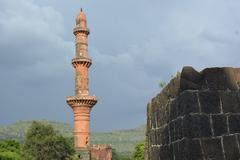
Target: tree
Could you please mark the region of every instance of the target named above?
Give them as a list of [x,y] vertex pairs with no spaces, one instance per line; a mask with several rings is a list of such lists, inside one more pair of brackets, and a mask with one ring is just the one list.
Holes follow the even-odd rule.
[[0,160],[20,160],[21,158],[21,156],[20,151],[21,147],[19,142],[14,140],[8,140],[0,142]]
[[73,147],[70,142],[70,141],[65,138],[54,130],[52,126],[49,124],[45,124],[41,122],[38,122],[34,121],[31,125],[26,135],[26,139],[25,143],[23,147],[23,159],[26,160],[61,160],[70,159],[70,158],[74,153]]
[[145,146],[145,141],[143,141],[139,143],[135,146],[135,149],[133,157],[134,160],[144,160],[144,156]]

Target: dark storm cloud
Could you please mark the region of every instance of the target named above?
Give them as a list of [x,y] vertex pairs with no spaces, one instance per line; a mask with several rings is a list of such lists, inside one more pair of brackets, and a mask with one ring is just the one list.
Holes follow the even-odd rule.
[[34,5],[29,1],[19,0],[21,1],[1,1],[0,26],[1,37],[0,41],[1,53],[1,67],[17,67],[33,65],[37,63],[45,62],[49,60],[51,61],[58,52],[62,53],[62,49],[66,50],[70,48],[70,44],[66,42],[60,37],[62,30],[61,15],[57,12],[49,7],[41,8]]
[[145,123],[146,104],[159,90],[158,83],[163,81],[167,82],[170,78],[185,65],[191,65],[200,70],[205,67],[218,66],[239,66],[240,34],[240,16],[239,12],[240,2],[229,0],[178,1],[154,0],[150,1],[144,0],[118,1],[105,0],[99,1],[75,1],[43,0],[39,1],[29,0],[1,0],[0,5],[0,57],[1,89],[2,105],[0,115],[0,121],[4,124],[23,119],[47,119],[68,122],[72,122],[72,112],[65,102],[65,96],[73,94],[74,88],[74,77],[73,70],[70,64],[71,59],[74,55],[74,38],[72,31],[75,21],[75,17],[81,7],[86,11],[91,32],[89,39],[89,53],[93,61],[90,76],[90,84],[91,92],[99,97],[99,101],[92,112],[92,130],[108,130],[120,128],[130,128]]
[[[66,53],[75,51],[72,47],[74,43],[63,39],[62,35],[64,31],[63,27],[61,14],[51,7],[40,7],[34,4],[33,1],[23,0],[17,0],[7,1],[0,1],[0,51],[0,65],[1,81],[0,86],[1,90],[0,94],[1,98],[1,110],[0,114],[1,120],[1,124],[11,123],[18,120],[35,119],[48,119],[64,121],[67,120],[66,116],[61,113],[70,111],[66,108],[64,106],[62,112],[56,112],[60,106],[65,104],[65,94],[61,94],[60,87],[64,85],[66,86],[73,87],[72,83],[67,83],[65,77],[67,76],[71,76],[71,68],[68,68],[70,59]],[[71,93],[71,90],[67,91],[68,88],[64,88],[67,93]]]

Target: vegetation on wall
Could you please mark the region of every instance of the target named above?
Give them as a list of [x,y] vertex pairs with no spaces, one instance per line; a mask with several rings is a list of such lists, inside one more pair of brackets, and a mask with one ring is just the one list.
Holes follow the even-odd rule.
[[166,85],[166,82],[160,82],[159,85],[159,86],[162,90]]

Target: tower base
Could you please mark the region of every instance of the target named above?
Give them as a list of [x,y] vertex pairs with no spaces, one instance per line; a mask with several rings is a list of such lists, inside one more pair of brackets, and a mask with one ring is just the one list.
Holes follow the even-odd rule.
[[112,147],[109,145],[103,144],[99,144],[97,145],[92,145],[91,148],[91,159],[94,160],[112,160]]
[[77,158],[78,156],[79,160],[91,160],[91,153],[90,149],[78,149],[80,150],[76,150]]

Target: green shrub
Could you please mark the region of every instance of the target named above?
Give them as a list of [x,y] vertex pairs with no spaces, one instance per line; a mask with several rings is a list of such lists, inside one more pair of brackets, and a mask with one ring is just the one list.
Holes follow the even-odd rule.
[[133,157],[134,160],[144,160],[145,145],[145,141],[143,141],[139,143],[135,146],[135,149]]
[[21,154],[20,152],[21,148],[20,143],[14,140],[7,140],[0,142],[0,160],[20,160],[21,158]]

